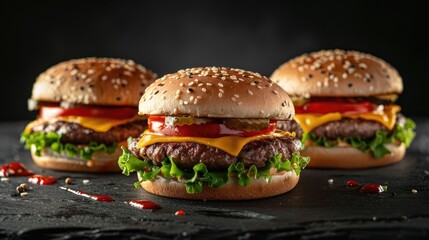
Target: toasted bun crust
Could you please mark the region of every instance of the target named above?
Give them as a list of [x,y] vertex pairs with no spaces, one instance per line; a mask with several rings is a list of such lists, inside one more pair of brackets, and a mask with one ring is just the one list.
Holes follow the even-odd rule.
[[393,144],[387,144],[386,147],[391,153],[387,154],[383,157],[378,159],[373,157],[371,154],[363,152],[353,147],[335,147],[329,148],[318,146],[306,146],[304,150],[300,152],[302,156],[309,156],[311,160],[307,167],[316,168],[327,168],[350,169],[370,168],[392,164],[401,161],[405,155],[406,149],[404,144],[397,145]]
[[387,94],[400,94],[403,89],[402,79],[396,70],[390,65],[381,59],[371,55],[354,51],[332,50],[326,50],[302,55],[291,60],[282,65],[272,74],[271,79],[282,87],[290,96],[307,98],[314,97],[363,97]]
[[189,115],[198,117],[229,118],[265,118],[283,120],[291,119],[294,114],[294,108],[290,98],[280,87],[267,78],[256,73],[238,69],[211,67],[196,68],[181,70],[176,73],[165,75],[147,88],[139,103],[139,114],[144,115]]
[[[33,146],[31,149],[31,154],[34,161],[37,165],[43,168],[62,171],[75,172],[119,172],[121,171],[118,165],[118,158],[122,155],[122,151],[120,147],[112,154],[100,153],[94,153],[91,160],[83,160],[77,157],[69,157],[64,154],[59,155],[51,151],[46,149],[41,152],[41,156],[35,156],[35,150],[36,150]],[[121,142],[119,146],[125,146],[127,142]]]
[[32,96],[32,100],[54,102],[66,102],[80,104],[120,106],[136,106],[146,87],[156,79],[156,75],[139,64],[135,64],[132,60],[127,60],[104,58],[86,58],[66,61],[53,66],[46,71],[39,75],[33,87]]
[[140,184],[147,191],[153,194],[167,197],[184,199],[203,200],[244,200],[265,198],[283,194],[293,189],[297,185],[299,178],[294,171],[287,172],[273,173],[276,171],[272,171],[272,180],[269,184],[263,179],[252,179],[250,185],[245,187],[239,185],[236,178],[231,178],[227,184],[219,188],[211,188],[207,186],[203,186],[203,189],[201,193],[191,194],[187,194],[185,184],[176,181],[170,180],[160,177],[153,181],[145,181]]

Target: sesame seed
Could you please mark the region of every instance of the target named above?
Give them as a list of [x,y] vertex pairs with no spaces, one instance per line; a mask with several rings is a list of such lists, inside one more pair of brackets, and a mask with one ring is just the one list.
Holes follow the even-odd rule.
[[204,92],[206,92],[206,88],[204,88],[200,89]]
[[367,65],[364,63],[359,63],[359,65],[360,69],[364,70],[367,69]]
[[77,74],[79,72],[75,69],[73,70],[69,73],[73,76]]
[[188,86],[191,86],[195,83],[192,81],[188,83]]
[[319,81],[316,82],[317,87],[321,87],[322,85],[323,84]]
[[274,90],[272,90],[273,93],[277,95],[279,95],[278,91]]
[[2,177],[0,180],[2,182],[9,182],[9,178],[5,177]]
[[199,83],[198,86],[199,87],[203,86],[204,84],[203,83]]
[[236,98],[235,97],[231,97],[232,102],[233,101],[236,101]]
[[333,179],[329,179],[328,182],[329,184],[333,184],[334,180]]
[[189,100],[192,102],[194,100],[194,96],[190,96]]
[[343,79],[345,79],[349,76],[348,75],[345,71],[342,75]]
[[220,91],[218,94],[218,97],[222,97],[222,93]]
[[87,74],[90,75],[94,73],[95,71],[92,69],[88,69]]
[[411,191],[412,193],[416,193],[419,192],[415,189],[412,189]]
[[89,184],[90,182],[90,180],[86,179],[85,178],[82,182],[84,183],[82,184]]
[[225,86],[221,83],[218,83],[219,88],[220,87],[221,87]]
[[182,92],[180,90],[176,90],[176,95],[178,95]]
[[71,184],[72,182],[72,178],[68,177],[65,179],[65,183],[67,184]]
[[257,87],[258,89],[262,89],[263,87],[259,85]]
[[209,82],[207,82],[206,84],[207,86],[211,86],[213,85]]
[[219,89],[218,88],[219,92],[224,93],[224,90],[223,89]]
[[186,105],[188,104],[188,101],[184,100],[186,101],[183,101],[183,104]]
[[180,84],[179,82],[179,86],[182,87],[185,85],[181,82]]
[[239,95],[237,94],[232,95],[236,98],[239,98]]
[[253,92],[250,90],[248,90],[248,93],[249,95],[253,95]]
[[181,105],[183,105],[183,100],[181,98],[179,101],[180,106]]
[[19,194],[21,195],[19,196],[24,197],[26,197],[30,194],[27,192],[23,192]]

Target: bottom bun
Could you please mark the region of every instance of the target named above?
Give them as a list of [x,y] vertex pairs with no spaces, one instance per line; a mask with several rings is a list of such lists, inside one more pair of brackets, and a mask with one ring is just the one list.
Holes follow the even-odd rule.
[[185,184],[173,180],[169,180],[159,176],[153,181],[145,181],[140,184],[147,192],[157,195],[174,198],[200,200],[244,200],[265,198],[283,194],[293,189],[298,184],[299,177],[293,170],[288,172],[273,173],[271,183],[267,183],[264,179],[251,179],[251,183],[247,186],[240,186],[238,183],[237,178],[232,177],[228,183],[218,188],[212,188],[205,185],[204,184],[202,192],[193,194],[187,194]]
[[41,151],[41,156],[36,156],[35,153],[36,149],[33,145],[31,149],[31,154],[34,161],[38,166],[48,169],[63,171],[76,172],[117,172],[121,171],[118,165],[118,158],[122,155],[122,151],[120,147],[125,145],[127,143],[124,142],[119,144],[115,152],[111,154],[100,152],[93,153],[91,160],[84,160],[78,157],[68,157],[65,153],[61,154],[58,154],[49,149],[45,149]]
[[375,158],[369,153],[364,152],[350,146],[338,147],[332,147],[328,148],[319,146],[306,146],[302,152],[301,150],[301,155],[310,157],[311,160],[307,167],[316,168],[327,168],[350,169],[368,168],[389,165],[398,162],[403,159],[406,151],[406,148],[404,144],[397,145],[395,144],[386,144],[385,146],[391,153],[386,154],[381,158]]

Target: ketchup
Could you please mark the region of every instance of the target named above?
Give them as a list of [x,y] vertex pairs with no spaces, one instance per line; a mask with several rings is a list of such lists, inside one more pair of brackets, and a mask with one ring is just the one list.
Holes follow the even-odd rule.
[[160,209],[161,207],[157,204],[153,202],[146,200],[132,200],[128,202],[124,202],[134,207],[141,209]]
[[56,182],[56,178],[52,176],[34,175],[28,179],[28,182],[35,184],[44,185],[48,185],[52,184]]
[[92,199],[92,200],[108,202],[114,201],[113,198],[107,195],[90,194],[82,191],[76,190],[70,188],[64,187],[60,187],[60,189],[70,192],[77,195]]
[[181,210],[179,210],[175,212],[175,215],[178,216],[182,216],[186,214],[185,211]]
[[34,174],[31,170],[27,170],[25,166],[22,163],[18,162],[11,162],[0,166],[0,176],[4,177],[13,176],[30,176]]
[[386,186],[383,186],[379,184],[374,184],[370,183],[372,184],[365,184],[360,190],[361,193],[380,193],[386,191]]
[[353,180],[349,180],[346,182],[346,186],[349,187],[359,187],[361,186],[357,181]]

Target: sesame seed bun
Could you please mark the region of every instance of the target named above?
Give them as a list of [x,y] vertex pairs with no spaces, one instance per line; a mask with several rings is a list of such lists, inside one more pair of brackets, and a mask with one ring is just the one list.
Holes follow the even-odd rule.
[[309,156],[311,160],[307,167],[318,168],[326,168],[349,169],[359,169],[383,166],[395,163],[401,161],[405,155],[406,149],[405,145],[403,144],[386,144],[385,147],[392,153],[387,154],[380,158],[375,158],[369,153],[363,152],[351,146],[333,147],[329,148],[318,146],[306,146],[300,154],[304,156]]
[[400,94],[403,89],[402,79],[396,70],[390,65],[381,59],[368,54],[354,51],[332,50],[324,50],[299,56],[283,64],[272,74],[271,79],[282,87],[290,96],[307,98],[314,97],[365,97],[388,94]]
[[139,114],[144,115],[189,115],[197,117],[224,118],[265,118],[283,120],[290,120],[294,114],[294,108],[291,100],[287,94],[276,84],[266,77],[256,73],[238,69],[213,67],[206,67],[204,68],[196,68],[181,70],[176,73],[166,75],[156,81],[148,87],[139,104]]
[[220,200],[224,201],[229,200],[245,200],[265,198],[283,194],[293,189],[297,184],[299,180],[299,176],[293,171],[276,173],[274,169],[272,169],[272,179],[270,183],[268,183],[263,179],[251,179],[249,186],[240,186],[238,183],[237,178],[232,177],[227,184],[218,188],[211,188],[207,186],[203,186],[203,189],[201,193],[187,194],[185,184],[175,181],[166,179],[158,176],[154,181],[145,181],[140,184],[147,191],[153,194],[163,196],[174,198],[200,200]]
[[41,150],[41,156],[38,156],[35,154],[36,150],[36,146],[33,145],[31,148],[31,154],[34,161],[39,167],[55,170],[71,172],[119,172],[120,170],[117,162],[118,158],[122,155],[122,151],[120,146],[125,146],[127,145],[126,141],[125,141],[118,144],[118,147],[114,153],[109,154],[102,152],[97,152],[93,154],[91,160],[83,160],[77,156],[75,157],[70,157],[65,154],[58,154],[47,148]]
[[32,95],[32,99],[37,101],[56,102],[65,102],[79,104],[118,106],[136,106],[146,87],[156,79],[156,75],[142,66],[133,62],[132,60],[126,60],[106,58],[85,58],[66,61],[53,66],[46,71],[39,75],[33,87]]

